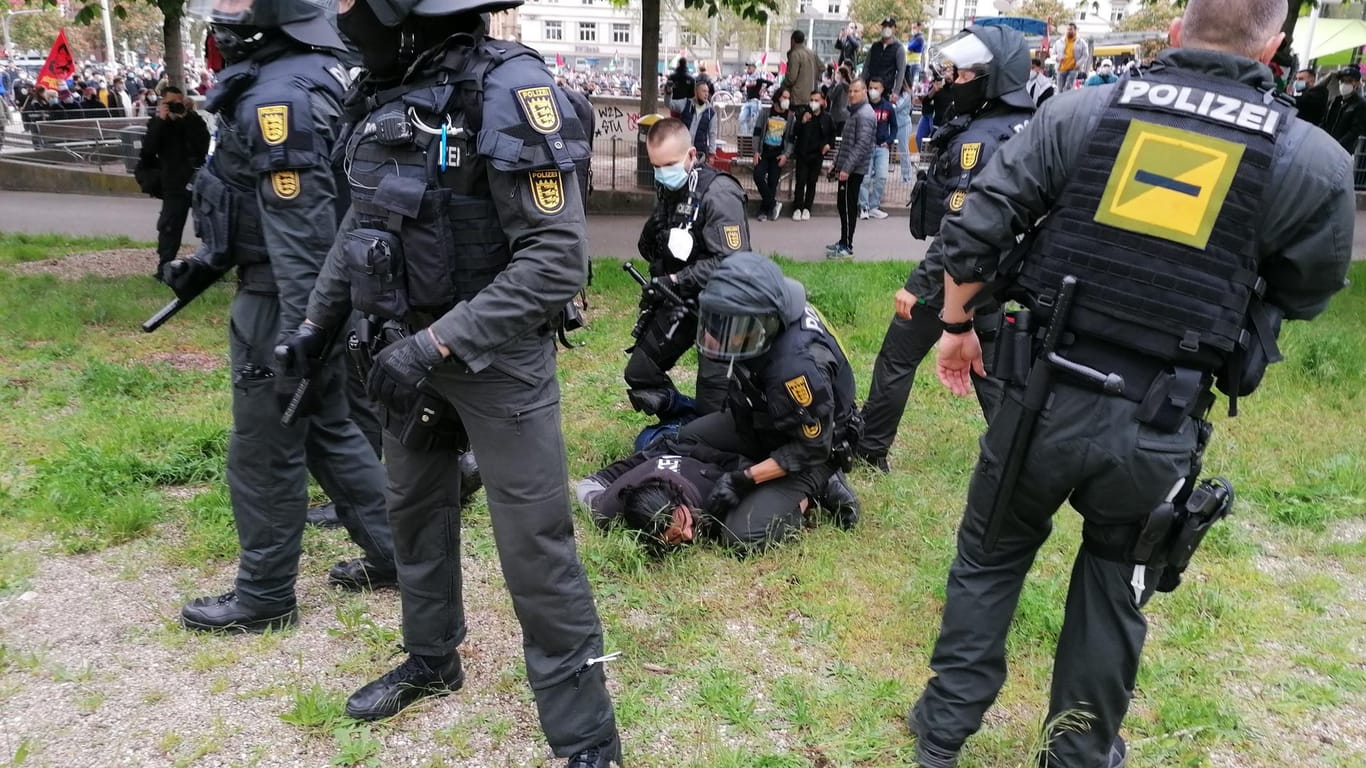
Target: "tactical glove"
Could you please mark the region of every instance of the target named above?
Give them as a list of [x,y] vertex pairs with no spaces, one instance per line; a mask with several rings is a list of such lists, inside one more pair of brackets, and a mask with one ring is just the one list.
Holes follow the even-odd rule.
[[316,378],[324,366],[327,342],[327,332],[318,326],[305,322],[292,332],[286,333],[274,351],[279,370],[285,375],[291,377]]
[[220,278],[223,273],[194,258],[174,259],[162,267],[162,278],[181,301],[188,302],[192,300]]
[[419,386],[443,359],[433,340],[430,332],[422,330],[388,346],[378,354],[367,384],[367,390],[370,398],[400,412],[409,410],[417,395]]
[[705,512],[709,517],[720,520],[740,504],[742,498],[755,487],[755,483],[742,469],[722,475],[717,481],[708,498],[705,507]]

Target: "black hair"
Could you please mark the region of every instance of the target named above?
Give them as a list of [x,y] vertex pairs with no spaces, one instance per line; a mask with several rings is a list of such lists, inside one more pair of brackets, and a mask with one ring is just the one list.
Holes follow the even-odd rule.
[[674,509],[685,501],[681,493],[664,479],[650,479],[623,492],[623,516],[628,526],[641,531],[652,548],[664,549],[663,534],[672,523]]
[[1032,58],[1031,61],[1032,66],[1042,68],[1044,65],[1043,61],[1039,58]]
[[792,32],[791,39],[792,43],[805,43],[806,39],[805,33],[802,30],[798,29]]

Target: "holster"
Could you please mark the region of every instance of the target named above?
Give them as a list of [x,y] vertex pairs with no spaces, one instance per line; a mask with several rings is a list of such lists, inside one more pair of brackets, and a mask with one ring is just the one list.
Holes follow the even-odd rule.
[[441,451],[461,451],[469,448],[468,436],[458,415],[453,407],[441,397],[420,390],[415,403],[410,413],[398,415],[402,420],[396,433],[403,447],[422,452]]

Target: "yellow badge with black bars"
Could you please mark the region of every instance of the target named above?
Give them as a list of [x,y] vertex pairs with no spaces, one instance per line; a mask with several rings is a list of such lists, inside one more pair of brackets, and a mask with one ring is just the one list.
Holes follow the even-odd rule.
[[547,86],[534,87],[518,89],[514,92],[528,122],[534,130],[542,134],[550,134],[558,132],[561,128],[562,122],[555,96],[551,87]]
[[1132,119],[1094,216],[1096,222],[1124,230],[1165,239],[1203,250],[1206,246],[1242,159],[1245,147],[1241,144],[1173,127]]
[[725,237],[726,246],[733,251],[737,250],[741,247],[742,243],[740,228],[738,225],[725,225],[721,228]]
[[960,166],[962,170],[971,170],[975,168],[981,156],[982,142],[972,142],[963,144],[960,151]]
[[288,136],[289,108],[288,104],[260,106],[257,110],[258,123],[265,143],[270,146],[276,146],[285,142]]
[[299,171],[291,170],[272,171],[271,178],[272,189],[278,198],[282,200],[292,200],[298,197],[301,190]]
[[785,387],[792,398],[797,404],[803,407],[811,406],[813,400],[812,393],[806,376],[802,375],[785,382]]
[[530,172],[529,177],[531,196],[536,209],[544,214],[551,215],[560,213],[564,209],[565,199],[562,174],[557,170],[539,170]]

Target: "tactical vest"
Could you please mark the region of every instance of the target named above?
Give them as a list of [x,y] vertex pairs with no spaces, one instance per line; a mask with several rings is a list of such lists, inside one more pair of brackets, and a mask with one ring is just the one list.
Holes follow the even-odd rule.
[[[315,53],[285,55],[263,63],[248,60],[224,70],[205,108],[219,115],[215,151],[193,182],[195,233],[203,241],[202,258],[219,270],[269,263],[257,189],[262,175],[274,170],[297,169],[325,162],[332,150],[311,127],[313,118],[308,93],[324,93],[341,105],[345,76],[334,56]],[[263,117],[258,109],[272,110]]]
[[960,116],[936,129],[930,140],[935,152],[933,164],[929,169],[920,171],[911,194],[909,224],[912,235],[920,240],[938,235],[944,217],[952,210],[958,210],[964,204],[973,174],[985,161],[975,154],[971,166],[964,162],[963,146],[976,142],[993,148],[1014,136],[1022,124],[1028,120],[1028,113],[1007,108],[973,119]]
[[1162,66],[1143,79],[1125,78],[1119,83],[1071,177],[1030,248],[1018,279],[1022,302],[1047,304],[1068,273],[1080,280],[1068,329],[1081,336],[1111,343],[1171,364],[1214,372],[1236,349],[1249,343],[1245,325],[1249,303],[1264,287],[1257,273],[1259,211],[1272,186],[1270,175],[1275,144],[1294,115],[1294,108],[1271,93],[1247,85]]
[[485,77],[495,68],[517,57],[532,57],[542,69],[545,64],[534,50],[508,41],[467,39],[467,44],[454,43],[426,55],[401,85],[384,91],[361,90],[348,99],[349,112],[359,116],[346,144],[343,163],[350,190],[356,228],[343,235],[342,256],[350,273],[353,306],[362,312],[420,327],[483,290],[510,263],[512,255],[486,175],[488,159],[533,154],[530,167],[574,168],[567,143],[589,141],[574,110],[563,110],[562,128],[549,140],[528,124],[482,133]]
[[[715,256],[706,250],[704,239],[695,230],[696,219],[708,190],[717,177],[726,176],[738,185],[739,181],[729,174],[711,167],[699,165],[696,169],[697,183],[690,193],[687,186],[677,192],[669,191],[661,192],[657,211],[661,225],[655,229],[656,239],[654,257],[651,261],[652,277],[675,273],[700,260]],[[680,227],[693,231],[693,249],[687,262],[677,261],[668,249],[669,230]]]

